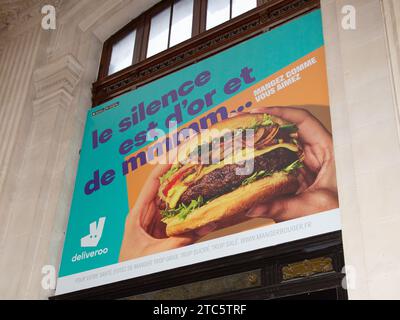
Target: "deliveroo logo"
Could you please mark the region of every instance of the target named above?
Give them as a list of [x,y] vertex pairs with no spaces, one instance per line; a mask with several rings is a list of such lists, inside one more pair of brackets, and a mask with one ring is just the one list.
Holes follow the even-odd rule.
[[[98,222],[94,221],[89,226],[89,234],[81,238],[81,248],[93,248],[97,247],[102,236],[106,218],[105,217],[101,217]],[[108,248],[100,248],[102,249],[97,249],[90,251],[83,251],[80,253],[76,253],[71,259],[73,263],[87,259],[93,258],[98,256],[103,255],[108,253]]]
[[101,217],[98,222],[98,224],[96,221],[91,223],[89,227],[89,229],[90,233],[82,238],[81,239],[81,246],[82,248],[93,247],[97,247],[98,244],[102,236],[103,231],[106,218],[105,217]]

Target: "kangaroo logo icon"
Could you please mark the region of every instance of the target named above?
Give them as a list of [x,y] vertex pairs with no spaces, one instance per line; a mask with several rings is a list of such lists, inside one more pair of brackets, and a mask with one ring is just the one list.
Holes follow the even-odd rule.
[[81,247],[85,248],[86,247],[97,247],[98,244],[101,238],[106,218],[105,217],[101,217],[98,222],[98,223],[95,221],[90,224],[89,229],[90,233],[82,238],[81,239]]

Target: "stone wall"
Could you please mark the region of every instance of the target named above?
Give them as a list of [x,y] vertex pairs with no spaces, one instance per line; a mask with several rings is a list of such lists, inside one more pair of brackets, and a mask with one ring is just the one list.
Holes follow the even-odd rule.
[[[54,292],[40,289],[42,265],[54,265],[58,268],[71,201],[86,113],[91,104],[91,84],[96,78],[103,41],[132,19],[153,5],[157,0],[63,0],[46,1],[36,0],[9,24],[0,34],[0,188],[0,298],[46,298]],[[322,5],[327,51],[333,124],[335,131],[335,145],[343,220],[345,256],[347,264],[353,266],[357,277],[356,288],[349,291],[350,298],[400,298],[400,292],[396,284],[400,279],[400,254],[395,248],[400,221],[397,197],[400,188],[397,183],[400,177],[399,116],[399,41],[398,18],[400,13],[398,0],[322,0]],[[40,8],[45,3],[53,3],[57,8],[57,30],[45,31],[40,28]],[[341,27],[341,6],[352,3],[357,9],[357,30],[345,32]]]
[[[155,1],[113,0],[58,1],[35,1],[30,10],[30,19],[22,16],[1,33],[0,66],[1,117],[0,126],[2,137],[0,144],[1,155],[0,188],[0,298],[46,298],[54,293],[41,289],[42,265],[53,265],[58,268],[71,202],[86,114],[91,105],[91,84],[96,80],[103,41],[132,19],[153,5]],[[57,10],[57,29],[52,31],[41,30],[40,6],[53,2]]]
[[[388,6],[396,7],[397,15],[399,11],[398,1],[358,0],[348,1],[342,0],[327,0],[322,2],[332,116],[335,144],[340,203],[342,215],[345,260],[348,270],[350,285],[355,281],[355,288],[349,287],[349,298],[355,299],[400,298],[400,289],[397,284],[400,278],[400,252],[393,249],[399,240],[398,231],[400,224],[400,206],[398,201],[400,172],[400,160],[398,103],[396,99],[396,84],[393,80],[393,64],[398,57],[394,56],[399,48],[394,42],[390,51],[386,24],[388,20],[387,14],[394,14]],[[355,5],[357,16],[357,30],[347,31],[341,27],[341,7],[348,4]],[[398,41],[398,35],[393,34],[399,27],[392,21],[392,41]],[[391,53],[394,60],[388,59]]]

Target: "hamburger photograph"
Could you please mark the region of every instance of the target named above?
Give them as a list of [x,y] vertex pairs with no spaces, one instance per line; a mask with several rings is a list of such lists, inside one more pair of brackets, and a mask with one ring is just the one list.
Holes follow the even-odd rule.
[[[166,225],[166,235],[175,236],[201,228],[211,223],[217,223],[227,225],[236,220],[253,206],[280,196],[296,193],[299,187],[297,179],[298,169],[302,168],[302,149],[297,139],[298,135],[296,125],[274,116],[264,113],[243,113],[214,125],[211,129],[221,134],[200,145],[195,145],[192,151],[186,156],[199,161],[192,161],[186,164],[177,163],[172,166],[169,171],[160,178],[160,186],[158,194],[161,201],[160,212],[163,221]],[[252,170],[244,170],[244,161],[252,164]],[[201,141],[201,133],[196,137],[195,142]],[[244,155],[243,159],[235,159],[237,154]],[[252,139],[248,139],[246,133],[252,134]]]
[[119,261],[125,261],[251,230],[270,226],[274,224],[336,209],[339,205],[336,178],[336,174],[329,114],[325,106],[284,106],[280,107],[259,107],[252,109],[249,113],[243,112],[217,123],[205,130],[187,136],[166,162],[155,165],[141,188],[137,199],[126,218],[124,235],[120,250]]

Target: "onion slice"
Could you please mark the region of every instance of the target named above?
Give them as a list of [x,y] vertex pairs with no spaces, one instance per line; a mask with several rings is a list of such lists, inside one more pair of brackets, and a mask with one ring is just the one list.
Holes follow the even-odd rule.
[[[256,133],[255,132],[254,143],[254,147],[257,148],[266,146],[270,144],[273,140],[277,134],[279,130],[279,126],[278,125],[274,125],[266,128],[266,127],[258,129]],[[260,133],[258,132],[261,131]]]

